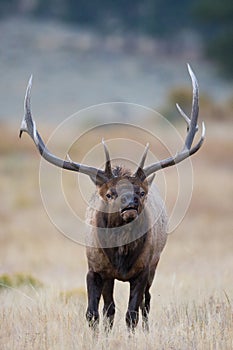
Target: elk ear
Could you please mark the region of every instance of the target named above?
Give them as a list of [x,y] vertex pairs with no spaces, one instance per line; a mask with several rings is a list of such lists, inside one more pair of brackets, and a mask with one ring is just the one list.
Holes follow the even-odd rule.
[[150,188],[154,179],[156,174],[155,173],[151,175],[145,180],[147,183],[148,188]]

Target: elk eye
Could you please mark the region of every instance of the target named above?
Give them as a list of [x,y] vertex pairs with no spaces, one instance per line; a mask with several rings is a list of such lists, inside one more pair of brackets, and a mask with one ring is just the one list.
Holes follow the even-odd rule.
[[143,191],[141,191],[140,194],[141,197],[144,197],[145,196],[145,192]]
[[111,199],[112,197],[110,193],[107,193],[106,196],[108,199]]

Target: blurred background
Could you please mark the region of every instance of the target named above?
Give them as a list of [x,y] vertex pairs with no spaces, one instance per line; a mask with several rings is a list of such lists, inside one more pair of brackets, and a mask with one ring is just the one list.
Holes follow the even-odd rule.
[[25,87],[30,74],[34,74],[33,107],[41,120],[58,122],[81,108],[104,102],[115,101],[123,101],[140,104],[161,110],[164,106],[187,93],[183,90],[189,83],[185,64],[189,62],[198,76],[202,93],[214,103],[232,104],[233,50],[233,6],[231,0],[215,1],[203,0],[197,1],[191,0],[187,1],[155,0],[100,1],[62,0],[0,0],[0,98],[1,104],[0,121],[17,121],[22,113],[22,104]]
[[[39,129],[46,141],[56,125],[82,108],[103,102],[118,101],[140,104],[153,108],[162,113],[185,135],[185,126],[174,107],[177,101],[188,112],[191,104],[191,85],[185,63],[190,63],[198,79],[200,87],[200,119],[205,121],[207,129],[207,140],[197,156],[192,157],[194,169],[194,190],[190,207],[184,221],[170,238],[160,266],[159,275],[160,301],[178,287],[177,296],[181,298],[203,288],[209,293],[216,290],[232,291],[233,241],[232,209],[233,187],[232,174],[233,128],[233,4],[231,0],[214,1],[206,0],[144,0],[94,1],[72,0],[0,0],[0,221],[0,273],[4,285],[18,286],[24,279],[14,273],[30,273],[46,284],[85,288],[86,263],[84,249],[59,234],[46,215],[40,196],[38,176],[39,168],[39,157],[31,140],[25,134],[22,140],[17,139],[23,112],[23,100],[29,75],[33,72],[32,108]],[[97,132],[92,139],[85,140],[72,156],[74,160],[80,161],[93,143],[100,142],[102,135]],[[169,168],[166,172],[169,190],[167,207],[174,199],[173,192],[176,187],[173,170]],[[74,199],[74,177],[72,173],[67,180],[67,190],[78,208],[81,204],[77,195]],[[125,121],[136,122],[136,116],[119,111],[114,114],[114,121]],[[157,129],[150,115],[145,115],[144,124],[152,131]],[[54,144],[53,152],[58,153],[67,140],[65,136]],[[174,140],[164,129],[160,139],[172,144]],[[96,122],[109,121],[107,113],[96,117]],[[157,157],[164,155],[158,146],[154,151]],[[117,137],[112,129],[105,137]],[[48,179],[52,182],[51,175],[48,169]],[[77,129],[82,127],[81,119]],[[101,152],[99,162],[103,161]],[[140,139],[143,144],[148,140]],[[118,138],[121,132],[118,128]]]

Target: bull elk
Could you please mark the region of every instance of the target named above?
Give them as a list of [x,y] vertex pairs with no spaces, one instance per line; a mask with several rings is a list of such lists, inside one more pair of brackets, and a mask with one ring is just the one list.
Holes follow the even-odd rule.
[[198,102],[198,86],[196,77],[188,64],[188,69],[192,83],[193,91],[191,117],[189,118],[177,104],[178,110],[187,123],[187,134],[183,148],[175,155],[149,165],[144,166],[148,150],[148,143],[135,173],[121,166],[112,167],[107,145],[103,142],[106,161],[104,170],[74,162],[67,156],[66,160],[61,159],[50,153],[37,130],[35,122],[32,118],[30,103],[30,98],[32,83],[31,77],[27,87],[24,106],[25,110],[25,115],[22,122],[19,137],[24,131],[29,134],[44,159],[61,168],[88,175],[97,187],[87,212],[87,220],[91,228],[89,235],[90,240],[86,250],[88,265],[87,281],[88,307],[86,313],[86,318],[90,326],[94,327],[99,321],[99,302],[102,294],[104,303],[103,312],[107,325],[111,328],[113,324],[115,309],[113,293],[115,279],[122,281],[128,281],[130,285],[130,293],[126,318],[126,323],[129,329],[133,330],[137,326],[139,315],[139,308],[141,308],[143,326],[148,330],[148,317],[150,309],[150,290],[158,263],[167,238],[167,218],[162,199],[151,184],[157,171],[176,164],[196,153],[202,145],[205,137],[205,126],[202,122],[202,133],[198,142],[193,145],[193,141],[198,128],[197,122],[199,109]]

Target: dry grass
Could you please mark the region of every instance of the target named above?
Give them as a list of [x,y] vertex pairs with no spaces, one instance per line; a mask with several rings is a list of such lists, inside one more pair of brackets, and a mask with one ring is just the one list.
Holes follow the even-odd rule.
[[[179,349],[233,349],[233,280],[232,269],[233,263],[232,208],[233,188],[231,159],[233,150],[232,123],[208,125],[208,137],[205,147],[193,161],[195,179],[193,196],[189,211],[175,233],[170,236],[159,266],[156,280],[152,288],[152,308],[150,318],[150,334],[143,333],[140,325],[134,335],[129,335],[125,329],[124,316],[127,306],[128,284],[117,282],[115,296],[117,308],[116,320],[112,332],[106,336],[101,323],[98,335],[93,336],[84,319],[86,305],[85,276],[87,270],[84,247],[78,245],[59,234],[46,215],[41,202],[38,182],[39,158],[33,150],[33,146],[25,136],[19,144],[14,130],[5,129],[4,138],[8,142],[9,147],[1,140],[0,149],[0,191],[1,195],[0,208],[0,276],[5,275],[6,284],[2,278],[0,292],[0,349]],[[73,175],[64,180],[68,183],[67,191],[72,194]],[[43,283],[43,288],[33,284],[29,276]],[[24,283],[19,283],[16,276],[21,276]],[[168,170],[167,176],[172,178],[172,171]],[[79,205],[78,197],[73,205]]]
[[201,301],[199,296],[195,301],[182,302],[178,300],[154,307],[151,319],[151,332],[147,334],[143,332],[140,325],[134,335],[129,335],[125,329],[125,325],[122,319],[122,312],[117,318],[111,334],[105,334],[101,324],[98,333],[94,336],[82,318],[85,311],[84,304],[77,298],[71,299],[67,302],[60,297],[57,290],[47,288],[39,291],[22,290],[22,294],[10,292],[6,292],[1,295],[4,301],[1,311],[1,321],[3,326],[1,332],[1,343],[5,345],[1,349],[113,349],[117,348],[126,349],[231,349],[232,343],[232,309],[227,296],[211,296]]

